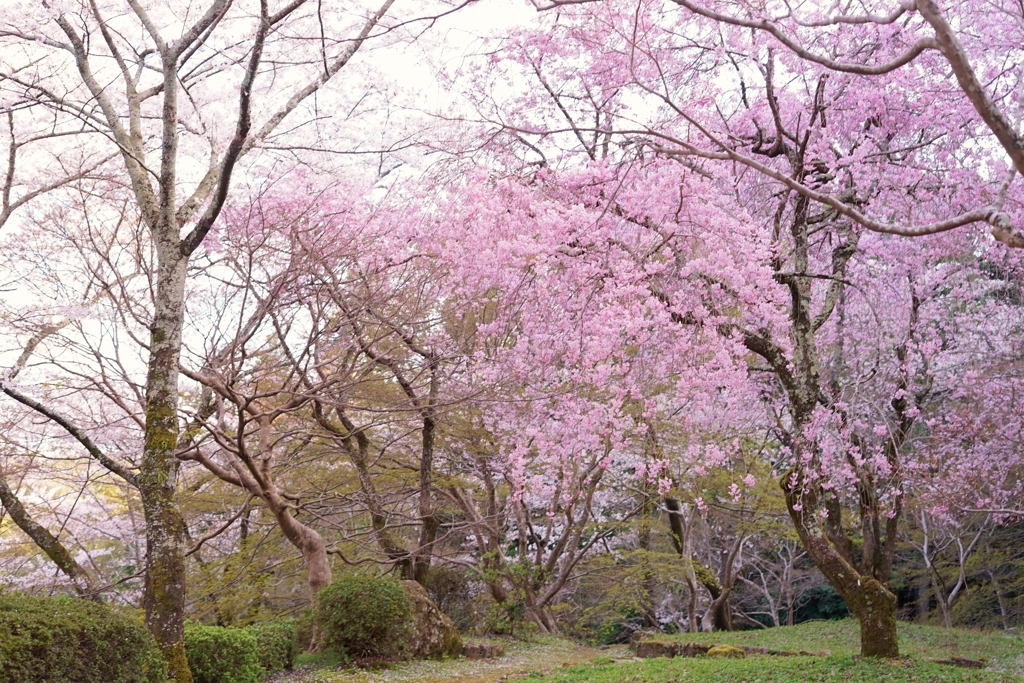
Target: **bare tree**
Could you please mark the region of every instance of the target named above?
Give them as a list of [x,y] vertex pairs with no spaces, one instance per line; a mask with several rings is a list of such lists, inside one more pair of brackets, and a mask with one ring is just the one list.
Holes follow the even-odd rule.
[[[351,35],[329,38],[323,35],[319,4],[297,0],[272,8],[267,0],[254,7],[228,0],[212,0],[201,10],[188,4],[146,8],[141,2],[103,3],[92,1],[71,4],[63,13],[49,12],[40,17],[4,17],[0,37],[5,55],[3,86],[6,94],[52,113],[62,134],[49,140],[58,147],[79,134],[101,149],[61,178],[85,176],[98,160],[114,155],[104,174],[125,188],[148,233],[154,254],[144,408],[144,446],[137,479],[145,513],[147,534],[146,620],[164,653],[175,681],[191,681],[182,642],[185,598],[184,525],[176,501],[178,422],[178,375],[188,264],[217,220],[226,201],[239,160],[265,144],[289,116],[291,129],[310,117],[304,104],[351,61],[394,3],[388,0],[361,15],[335,17],[341,25],[351,26]],[[56,66],[68,60],[74,65],[71,71]]]

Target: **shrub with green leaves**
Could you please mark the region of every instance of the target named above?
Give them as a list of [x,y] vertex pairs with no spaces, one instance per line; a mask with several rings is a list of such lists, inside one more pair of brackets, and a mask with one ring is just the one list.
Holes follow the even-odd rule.
[[349,576],[340,579],[320,592],[317,621],[323,633],[324,644],[357,658],[399,658],[407,649],[412,633],[412,603],[398,580],[387,578]]
[[66,596],[48,598],[13,593],[0,595],[0,681],[29,683],[162,683],[166,676],[166,665],[153,639],[144,626],[125,612],[85,600]]
[[260,661],[256,636],[246,629],[230,627],[209,626],[194,622],[187,622],[185,626],[185,647],[189,665],[195,683],[261,683],[264,673]]
[[255,623],[245,629],[255,637],[257,642],[259,661],[265,672],[272,672],[292,669],[295,658],[299,654],[298,637],[298,631],[292,620],[275,619],[267,621]]

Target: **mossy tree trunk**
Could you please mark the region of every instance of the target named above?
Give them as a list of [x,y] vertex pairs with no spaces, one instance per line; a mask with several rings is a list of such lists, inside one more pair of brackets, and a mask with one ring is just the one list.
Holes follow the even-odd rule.
[[694,557],[692,545],[693,527],[696,521],[696,512],[689,510],[689,516],[677,499],[665,496],[664,501],[667,510],[672,542],[684,565],[684,576],[690,593],[687,605],[688,617],[688,627],[690,632],[699,632],[701,627],[700,621],[697,616],[698,586],[702,586],[710,593],[713,602],[722,595],[722,587],[714,573]]
[[861,656],[894,658],[899,656],[897,628],[896,598],[879,580],[869,574],[859,571],[828,537],[826,530],[819,524],[822,508],[819,490],[803,486],[802,478],[791,471],[781,480],[788,508],[796,530],[807,553],[840,595],[860,624]]
[[180,252],[176,235],[171,237],[166,230],[156,235],[158,264],[154,319],[151,328],[146,393],[145,439],[138,481],[146,525],[147,564],[145,602],[147,624],[168,661],[170,677],[178,683],[191,683],[183,639],[185,600],[185,545],[184,522],[176,501],[178,421],[178,370],[184,309],[184,294],[187,259]]

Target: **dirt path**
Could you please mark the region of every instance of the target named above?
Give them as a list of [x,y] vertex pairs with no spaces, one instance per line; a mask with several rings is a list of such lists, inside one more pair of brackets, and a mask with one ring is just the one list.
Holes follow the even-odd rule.
[[297,671],[274,679],[275,683],[443,683],[450,681],[458,683],[492,683],[535,672],[546,672],[562,667],[591,661],[601,656],[618,658],[625,655],[625,647],[603,650],[582,646],[566,640],[550,638],[543,638],[531,643],[514,643],[509,645],[505,656],[492,660],[472,660],[420,661],[398,664],[389,669],[376,671],[326,670]]

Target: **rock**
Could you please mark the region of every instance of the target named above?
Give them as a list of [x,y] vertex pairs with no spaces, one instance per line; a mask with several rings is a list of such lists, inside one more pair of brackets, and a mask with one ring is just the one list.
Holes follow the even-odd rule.
[[668,641],[648,640],[642,640],[637,643],[635,648],[636,656],[640,658],[653,658],[664,657],[671,658],[676,656],[680,644]]
[[655,637],[660,634],[654,631],[638,629],[631,634],[630,641],[630,647],[635,648],[637,644],[643,640]]
[[412,603],[414,630],[410,653],[413,657],[424,658],[436,658],[446,656],[458,656],[463,650],[463,643],[460,635],[452,622],[434,603],[420,584],[414,581],[401,581],[402,585]]
[[745,651],[738,647],[722,644],[724,645],[716,645],[708,649],[705,656],[712,657],[737,658],[745,657]]
[[679,657],[690,658],[704,655],[711,649],[711,645],[703,643],[691,642],[684,643],[675,641],[649,639],[637,641],[634,646],[636,658]]
[[706,643],[689,642],[679,644],[676,652],[677,656],[689,658],[694,657],[703,656],[710,650],[712,646]]
[[505,652],[504,644],[496,643],[469,643],[464,646],[462,653],[467,659],[491,659],[503,656]]

